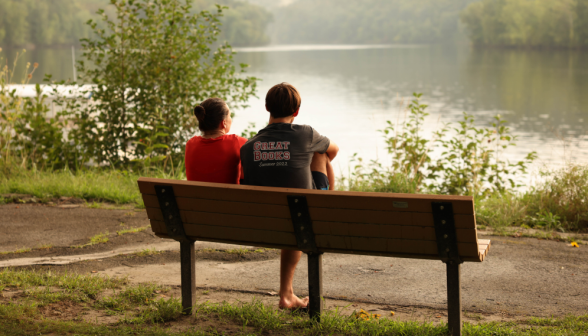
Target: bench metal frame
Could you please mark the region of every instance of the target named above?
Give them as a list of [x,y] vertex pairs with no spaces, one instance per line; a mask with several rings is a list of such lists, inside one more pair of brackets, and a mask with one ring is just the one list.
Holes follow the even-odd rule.
[[[455,336],[461,335],[462,327],[462,316],[460,270],[461,262],[457,247],[457,240],[452,203],[448,202],[432,202],[432,206],[439,257],[446,264],[447,284],[448,324],[451,334]],[[287,196],[290,213],[298,249],[307,254],[308,259],[309,311],[310,317],[319,323],[323,309],[322,252],[317,248],[306,197],[299,195]],[[164,219],[167,231],[170,237],[180,242],[182,307],[185,314],[191,314],[196,302],[196,266],[194,240],[189,239],[186,235],[172,186],[156,185],[155,190]]]

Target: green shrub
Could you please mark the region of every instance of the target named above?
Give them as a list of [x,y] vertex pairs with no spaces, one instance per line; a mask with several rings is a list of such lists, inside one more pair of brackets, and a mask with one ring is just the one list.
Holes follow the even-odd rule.
[[527,205],[521,198],[519,195],[509,192],[491,194],[486,197],[480,197],[475,200],[476,220],[478,225],[484,225],[489,226],[495,229],[506,228],[504,227],[521,225],[525,222],[527,215]]
[[[500,116],[496,116],[490,128],[475,127],[473,116],[464,113],[464,118],[457,127],[446,125],[430,138],[423,136],[424,119],[429,115],[426,111],[427,106],[420,102],[422,95],[415,93],[414,98],[408,106],[408,118],[400,124],[394,124],[388,120],[388,126],[382,131],[392,161],[390,167],[385,167],[376,160],[366,165],[355,155],[351,161],[358,161],[345,188],[352,190],[395,192],[418,192],[479,196],[485,196],[504,192],[508,189],[513,189],[520,186],[514,178],[526,173],[527,166],[537,157],[535,152],[529,153],[524,160],[512,163],[503,158],[503,150],[515,145],[516,137],[510,135],[510,130]],[[443,151],[438,157],[431,156],[436,146]]]
[[353,191],[374,192],[405,193],[416,193],[418,185],[415,180],[404,174],[383,167],[381,163],[373,161],[366,165],[364,164],[362,159],[358,157],[355,153],[351,161],[353,168],[348,177],[342,177],[338,179],[337,185],[342,186],[338,188]]
[[572,230],[583,229],[588,228],[588,166],[584,165],[576,165],[570,164],[563,168],[555,170],[542,172],[543,181],[526,193],[523,198],[527,204],[527,212],[530,218],[530,222],[536,226],[557,229],[561,226],[565,229]]

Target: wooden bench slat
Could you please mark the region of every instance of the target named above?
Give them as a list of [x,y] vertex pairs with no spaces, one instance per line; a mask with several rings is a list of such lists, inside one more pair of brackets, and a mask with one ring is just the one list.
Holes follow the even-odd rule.
[[[318,221],[313,221],[313,229],[315,234],[356,236],[359,237],[375,237],[397,239],[421,240],[436,241],[436,236],[434,227],[406,226],[396,225],[386,225],[355,223],[349,223]],[[458,242],[473,243],[477,242],[476,230],[472,229],[456,229],[456,233]]]
[[[410,225],[434,227],[433,214],[403,212],[381,211],[358,210],[340,209],[336,211],[326,208],[318,208],[312,207],[308,210],[313,221],[327,221],[336,222],[359,223],[398,225]],[[475,227],[475,219],[473,215],[454,215],[455,223],[455,228],[470,228]]]
[[[203,212],[232,214],[237,215],[256,216],[260,215],[266,217],[290,219],[290,214],[288,206],[272,205],[267,205],[255,203],[236,202],[198,199],[194,199],[182,197],[176,197],[176,201],[180,210],[199,211]],[[146,207],[159,208],[158,198],[154,195],[143,195],[144,202]]]
[[[271,218],[255,216],[248,216],[192,211],[180,211],[181,217],[183,223],[188,224],[197,224],[218,226],[235,227],[247,228],[263,230],[290,232],[294,232],[292,223],[290,219],[275,218]],[[159,221],[163,221],[163,216],[161,210],[157,208],[146,208],[147,214],[149,219]]]
[[[392,210],[400,212],[431,212],[431,200],[435,200],[452,203],[455,214],[474,214],[472,197],[464,196],[421,195],[409,194],[393,194],[362,192],[351,192],[277,188],[220,184],[200,182],[174,180],[172,184],[167,179],[139,178],[139,190],[145,195],[155,195],[154,185],[161,185],[173,185],[175,197],[202,198],[226,201],[241,201],[245,199],[252,203],[280,205],[287,205],[286,195],[306,195],[309,206],[316,207],[343,209],[381,210]],[[407,203],[407,208],[396,208],[390,205],[391,201]]]
[[[316,243],[318,248],[328,248],[344,250],[384,251],[388,252],[432,255],[435,259],[439,259],[436,241],[423,241],[396,239],[373,238],[355,237],[316,235]],[[460,256],[477,257],[479,252],[477,244],[469,243],[458,243],[458,248]]]
[[223,230],[218,227],[205,225],[185,224],[184,226],[186,235],[197,239],[204,238],[226,239],[237,242],[241,242],[246,244],[265,243],[270,243],[283,246],[294,247],[296,246],[296,240],[293,233],[259,230],[236,228],[231,228],[231,230]]

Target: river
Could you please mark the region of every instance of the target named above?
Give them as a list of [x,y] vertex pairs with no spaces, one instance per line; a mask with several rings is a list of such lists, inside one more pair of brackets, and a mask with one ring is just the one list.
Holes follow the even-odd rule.
[[[346,174],[350,157],[355,153],[367,160],[378,159],[385,164],[389,160],[381,133],[376,131],[385,127],[385,120],[402,121],[406,113],[406,106],[413,92],[421,92],[430,114],[425,125],[425,132],[430,134],[444,123],[454,123],[462,119],[462,112],[472,113],[478,126],[489,126],[493,116],[500,114],[518,137],[517,144],[503,155],[512,161],[521,160],[529,151],[538,151],[539,158],[534,165],[535,170],[545,167],[556,168],[570,161],[588,163],[588,147],[586,143],[588,127],[588,52],[572,51],[473,49],[466,45],[438,46],[398,45],[394,46],[277,46],[237,49],[236,61],[251,64],[247,74],[260,78],[258,97],[250,99],[249,108],[236,111],[233,131],[238,134],[252,121],[261,129],[269,117],[264,107],[264,97],[269,87],[280,82],[289,82],[298,88],[302,97],[300,116],[295,122],[311,125],[341,146],[340,156],[334,162],[337,170]],[[73,72],[71,49],[37,49],[25,54],[25,60],[40,63],[32,82],[42,82],[42,73],[52,73],[55,79],[71,78]]]

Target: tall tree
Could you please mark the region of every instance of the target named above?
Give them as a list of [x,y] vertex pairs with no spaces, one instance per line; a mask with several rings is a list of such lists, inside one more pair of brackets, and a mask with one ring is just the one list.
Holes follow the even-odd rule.
[[[195,134],[197,124],[192,111],[194,105],[210,97],[221,97],[232,107],[242,106],[255,91],[257,78],[242,76],[245,65],[241,65],[238,72],[232,61],[233,52],[229,44],[214,46],[221,28],[219,19],[224,11],[220,5],[214,12],[202,11],[195,15],[191,13],[191,0],[110,0],[116,10],[116,17],[101,16],[106,29],[101,29],[95,21],[90,23],[96,37],[83,40],[84,56],[94,65],[87,68],[82,61],[78,69],[84,82],[96,84],[93,90],[94,103],[75,111],[75,125],[69,135],[71,140],[86,151],[86,158],[91,158],[98,163],[127,164],[134,158],[143,157],[154,148],[159,154],[170,154],[176,158],[182,158],[186,141]],[[160,143],[152,143],[155,136]],[[146,150],[145,141],[151,150]]]

